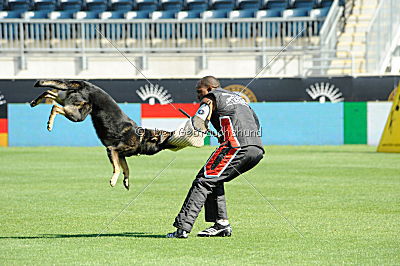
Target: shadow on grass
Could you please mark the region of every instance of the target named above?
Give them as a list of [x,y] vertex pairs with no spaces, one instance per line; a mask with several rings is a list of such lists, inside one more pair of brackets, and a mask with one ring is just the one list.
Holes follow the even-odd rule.
[[45,234],[34,236],[0,236],[0,239],[48,239],[69,238],[86,238],[107,237],[121,237],[142,238],[165,238],[165,235],[159,235],[140,232],[126,232],[122,233],[108,233],[97,235],[99,234]]

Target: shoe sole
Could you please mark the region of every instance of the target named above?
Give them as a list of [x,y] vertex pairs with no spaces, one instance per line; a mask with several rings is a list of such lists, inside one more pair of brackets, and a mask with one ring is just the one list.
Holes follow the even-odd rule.
[[227,231],[223,231],[219,233],[214,235],[208,234],[209,235],[205,234],[199,234],[196,236],[201,237],[229,237],[233,234],[231,232]]

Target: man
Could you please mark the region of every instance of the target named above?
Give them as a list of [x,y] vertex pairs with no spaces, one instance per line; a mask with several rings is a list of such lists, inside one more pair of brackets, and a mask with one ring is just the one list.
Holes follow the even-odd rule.
[[222,89],[218,80],[211,76],[206,76],[198,81],[196,86],[197,94],[201,104],[195,116],[191,118],[194,127],[198,130],[203,132],[208,129],[208,120],[222,135],[219,146],[196,176],[180,211],[175,220],[173,226],[177,228],[175,232],[167,234],[167,238],[187,238],[201,209],[205,204],[205,218],[207,222],[214,222],[213,226],[198,233],[200,237],[219,236],[230,236],[232,232],[228,219],[224,191],[224,183],[253,168],[263,157],[264,152],[261,139],[258,133],[260,128],[258,119],[255,113],[239,95]]

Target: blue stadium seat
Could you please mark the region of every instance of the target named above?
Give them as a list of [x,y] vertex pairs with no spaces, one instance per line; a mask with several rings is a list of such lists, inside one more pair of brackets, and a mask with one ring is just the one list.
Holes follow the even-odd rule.
[[0,0],[0,11],[4,9],[5,5],[4,0]]
[[[330,7],[332,4],[334,0],[320,0],[320,3],[317,5],[320,7]],[[344,1],[340,4],[344,5]]]
[[176,14],[176,17],[178,20],[189,19],[201,18],[201,12],[196,10],[191,10],[189,11],[181,11]]
[[208,8],[208,1],[206,0],[186,0],[186,6],[188,10],[200,11],[201,12],[206,11]]
[[141,11],[145,11],[152,12],[156,10],[157,10],[158,6],[157,0],[136,0],[137,10]]
[[269,10],[260,10],[256,12],[256,18],[267,18],[278,17],[282,17],[282,11],[278,9],[271,9]]
[[[142,39],[144,34],[144,37],[148,36],[148,29],[147,27],[143,27],[143,24],[139,24],[134,23],[136,24],[128,24],[127,27],[127,38],[130,39]],[[149,19],[150,17],[150,12],[148,11],[130,11],[125,14],[125,19],[130,20],[134,20]]]
[[23,14],[23,18],[27,20],[32,19],[47,19],[50,12],[51,11],[28,11]]
[[[197,38],[200,34],[201,30],[200,26],[202,26],[198,23],[189,22],[187,23],[182,23],[178,24],[180,28],[178,28],[178,32],[180,40],[181,39],[193,39]],[[189,11],[181,11],[176,14],[176,17],[179,21],[184,22],[184,20],[189,19],[197,19],[201,18],[201,12],[197,10],[193,10]]]
[[217,10],[233,10],[235,6],[235,4],[234,0],[211,0],[211,5],[212,9]]
[[126,19],[146,19],[150,18],[150,12],[146,11],[130,11],[126,13],[125,16]]
[[[231,27],[231,37],[236,38],[241,38],[239,39],[247,38],[251,37],[252,29],[252,24],[248,22],[236,22],[238,23],[233,23]],[[254,18],[255,16],[255,12],[257,11],[251,10],[234,10],[236,11],[231,11],[229,14],[229,18],[232,19],[237,19]]]
[[[221,39],[226,37],[226,24],[222,23],[206,23],[205,26],[205,30],[206,38],[217,39]],[[211,10],[203,12],[202,16],[204,20],[213,19],[227,18],[230,11],[228,10]]]
[[[317,19],[325,18],[329,12],[330,8],[328,7],[323,7],[325,8],[312,9],[309,13],[310,18]],[[324,22],[325,21],[318,21],[317,24],[317,26],[312,29],[312,35],[318,35],[322,26]]]
[[124,11],[126,12],[132,10],[134,6],[134,2],[131,0],[110,0],[110,10],[113,11]]
[[59,4],[60,10],[65,11],[77,12],[82,10],[83,9],[83,5],[82,0],[59,0]]
[[107,1],[105,0],[86,0],[86,10],[89,11],[93,11],[102,12],[107,10]]
[[[303,21],[291,21],[293,22],[288,22],[286,25],[286,33],[291,37],[298,36],[296,35],[300,34],[300,36],[304,36],[307,34],[308,30],[307,31],[308,26],[309,26],[307,22]],[[298,9],[290,9],[284,10],[282,14],[283,18],[288,19],[286,18],[303,17],[308,17],[309,10],[305,8],[300,8]],[[302,32],[301,34],[299,33]]]
[[151,19],[155,20],[162,19],[175,19],[175,15],[177,13],[174,11],[154,11],[151,15]]
[[33,0],[33,2],[34,10],[39,11],[54,11],[56,8],[56,0]]
[[[153,32],[155,32],[155,38],[158,39],[168,39],[172,37],[173,29],[174,24],[166,22],[162,22],[164,23],[157,23],[150,25],[154,28]],[[175,19],[175,16],[176,12],[174,11],[154,11],[151,15],[151,19],[153,20],[168,19]]]
[[239,0],[237,1],[238,9],[243,10],[258,10],[260,8],[260,4],[259,0]]
[[125,12],[123,11],[106,11],[99,14],[99,18],[104,20],[111,19],[124,19],[125,17]]
[[321,8],[313,9],[309,12],[309,16],[312,18],[321,18],[326,17],[329,12],[330,8],[328,7],[324,7],[326,8]]
[[176,12],[182,10],[183,6],[183,0],[160,0],[161,9],[165,11],[174,11]]
[[203,12],[202,17],[204,19],[224,18],[227,18],[230,11],[231,10],[211,10]]
[[14,19],[21,18],[21,17],[23,13],[24,12],[18,11],[0,11],[0,19]]
[[289,6],[288,1],[286,0],[262,0],[264,1],[262,7],[264,9],[277,9],[282,11],[288,8]]
[[12,11],[18,11],[22,12],[30,10],[31,4],[29,0],[8,0],[8,9]]
[[74,18],[74,12],[70,11],[54,11],[50,13],[49,14],[49,19],[54,19],[52,20],[61,19],[70,19]]
[[76,19],[98,19],[101,12],[97,11],[80,11],[76,13],[74,15]]
[[231,19],[248,18],[254,18],[255,16],[255,11],[251,10],[234,10],[236,11],[231,11],[229,14],[229,18]]
[[291,6],[293,8],[304,8],[310,10],[314,7],[314,4],[316,7],[316,4],[314,0],[293,0]]
[[[282,24],[278,22],[273,22],[267,21],[269,22],[264,22],[265,24],[265,34],[267,38],[274,38],[278,36],[281,31],[281,26]],[[282,17],[282,11],[278,9],[271,9],[267,10],[261,10],[257,11],[256,16],[257,19],[267,18],[271,18]]]

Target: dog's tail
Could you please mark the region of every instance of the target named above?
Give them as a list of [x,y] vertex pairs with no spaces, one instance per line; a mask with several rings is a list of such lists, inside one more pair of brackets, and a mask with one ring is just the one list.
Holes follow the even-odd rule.
[[55,89],[64,91],[69,90],[76,90],[82,88],[82,81],[75,81],[55,80],[38,80],[34,85],[34,87],[49,87]]

